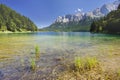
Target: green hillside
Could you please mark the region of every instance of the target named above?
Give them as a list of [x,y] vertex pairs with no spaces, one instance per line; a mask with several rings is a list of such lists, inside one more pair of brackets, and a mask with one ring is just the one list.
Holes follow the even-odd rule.
[[90,29],[89,25],[82,26],[82,25],[75,23],[77,24],[73,23],[66,24],[54,23],[56,24],[52,24],[50,27],[44,28],[44,30],[49,31],[89,31],[89,27]]
[[21,15],[15,11],[3,4],[0,4],[0,31],[4,32],[5,31],[10,31],[14,32],[19,31],[19,32],[26,31],[36,31],[37,29],[36,25],[28,18],[22,15]]
[[72,21],[68,23],[64,23],[56,22],[52,24],[48,27],[47,27],[42,30],[49,31],[64,31],[68,32],[71,31],[75,32],[84,31],[89,31],[90,29],[90,24],[95,20],[97,19],[87,18],[85,19],[84,19],[78,22],[72,22]]

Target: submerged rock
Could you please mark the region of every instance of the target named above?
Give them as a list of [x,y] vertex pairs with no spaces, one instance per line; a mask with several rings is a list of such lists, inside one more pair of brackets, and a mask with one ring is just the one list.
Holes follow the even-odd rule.
[[3,78],[4,74],[1,70],[0,73],[0,80]]

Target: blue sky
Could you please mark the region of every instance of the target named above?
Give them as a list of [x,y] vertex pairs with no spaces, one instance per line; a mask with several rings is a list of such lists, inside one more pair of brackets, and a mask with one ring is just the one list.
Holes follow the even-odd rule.
[[115,1],[116,0],[0,0],[0,4],[1,3],[5,4],[15,10],[21,14],[26,16],[30,18],[38,27],[42,27],[50,25],[53,21],[54,22],[57,17],[60,16],[67,14],[73,14],[75,13],[75,9],[76,10],[79,8],[83,10],[85,12],[87,12],[93,10],[98,7],[102,6],[103,4],[108,3]]

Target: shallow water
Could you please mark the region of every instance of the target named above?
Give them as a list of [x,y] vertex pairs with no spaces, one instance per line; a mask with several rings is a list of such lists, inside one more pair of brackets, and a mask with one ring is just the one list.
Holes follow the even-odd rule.
[[23,55],[30,55],[30,53],[34,53],[34,46],[37,45],[40,47],[40,52],[42,53],[46,53],[43,55],[49,55],[53,54],[57,55],[64,54],[75,54],[73,53],[80,55],[87,55],[89,54],[96,55],[100,53],[103,51],[107,53],[111,49],[116,51],[120,50],[119,46],[120,44],[120,36],[118,35],[99,34],[91,34],[88,32],[40,32],[36,33],[17,33],[11,34],[13,33],[7,34],[0,34],[0,55],[3,55],[14,59],[14,56]]
[[[0,34],[0,54],[17,54],[15,55],[20,54],[18,55],[25,53],[23,54],[28,54],[34,50],[34,46],[36,45],[40,46],[40,51],[43,53],[50,53],[50,51],[57,51],[63,53],[60,51],[73,51],[70,53],[75,52],[82,52],[83,50],[86,54],[88,53],[87,50],[89,49],[93,49],[95,50],[99,48],[107,48],[112,47],[114,49],[119,48],[120,42],[120,36],[118,35],[99,34],[91,34],[87,32],[39,32],[37,33],[19,33],[11,34],[13,33],[7,34]],[[86,48],[86,51],[84,51],[85,50]]]
[[[62,56],[67,56],[64,58],[75,58],[72,56],[83,56],[87,55],[103,57],[103,55],[111,55],[111,53],[114,54],[120,54],[120,36],[118,35],[100,34],[92,34],[88,32],[38,32],[34,33],[14,33],[4,34],[0,34],[0,56],[5,56],[5,61],[6,61],[6,59],[10,61],[8,62],[4,62],[4,58],[1,58],[0,61],[1,64],[0,67],[6,66],[6,68],[1,69],[0,71],[2,71],[7,74],[15,73],[12,71],[15,71],[13,67],[15,65],[19,65],[16,67],[20,67],[21,63],[20,64],[20,59],[22,59],[27,60],[28,58],[31,54],[32,53],[34,53],[34,49],[35,45],[38,45],[40,47],[41,59],[39,63],[39,65],[44,67],[56,65],[55,59],[56,61],[57,59],[55,58],[58,58]],[[12,61],[13,59],[14,63]],[[9,63],[11,64],[7,64],[8,63]],[[9,67],[7,67],[8,66],[9,65]]]

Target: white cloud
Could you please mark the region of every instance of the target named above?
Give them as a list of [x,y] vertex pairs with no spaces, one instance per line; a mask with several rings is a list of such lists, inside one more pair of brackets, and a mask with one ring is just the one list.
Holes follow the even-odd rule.
[[84,10],[79,8],[76,10],[74,11],[76,12],[82,12]]
[[79,12],[83,11],[79,8],[76,10]]

